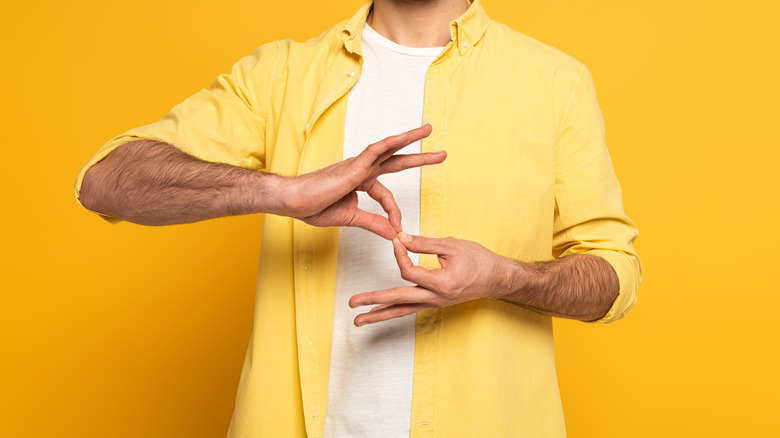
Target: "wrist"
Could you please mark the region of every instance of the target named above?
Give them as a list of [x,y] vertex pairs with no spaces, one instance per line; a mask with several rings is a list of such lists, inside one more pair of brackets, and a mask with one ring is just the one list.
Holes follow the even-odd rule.
[[500,256],[500,258],[493,276],[495,280],[493,298],[515,301],[516,297],[529,281],[530,271],[525,264],[517,260],[506,257]]
[[286,178],[272,173],[254,172],[245,187],[245,192],[253,213],[267,213],[281,215],[285,215],[285,207],[283,189]]

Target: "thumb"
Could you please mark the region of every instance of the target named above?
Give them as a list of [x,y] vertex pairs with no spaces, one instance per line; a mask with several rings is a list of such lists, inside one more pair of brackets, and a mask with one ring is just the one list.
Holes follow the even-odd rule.
[[399,240],[407,249],[415,253],[430,254],[448,254],[446,241],[449,239],[434,238],[419,236],[415,236],[402,232],[398,234]]

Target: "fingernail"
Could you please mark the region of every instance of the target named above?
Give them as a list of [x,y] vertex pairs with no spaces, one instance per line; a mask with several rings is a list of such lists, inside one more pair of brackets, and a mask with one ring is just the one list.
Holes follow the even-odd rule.
[[409,242],[413,240],[413,237],[410,235],[404,232],[400,232],[402,233],[399,233],[399,237],[401,240]]

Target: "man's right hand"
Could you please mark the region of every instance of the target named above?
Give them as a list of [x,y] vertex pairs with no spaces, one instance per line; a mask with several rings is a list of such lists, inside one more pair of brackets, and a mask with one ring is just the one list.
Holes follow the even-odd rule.
[[[378,175],[396,172],[415,167],[443,162],[446,157],[445,151],[402,155],[394,155],[403,148],[430,135],[432,128],[429,124],[395,136],[388,137],[367,147],[361,154],[308,174],[281,179],[273,192],[278,206],[267,212],[294,217],[314,226],[349,226],[363,228],[391,241],[401,230],[401,213],[390,191],[377,180]],[[358,207],[357,191],[364,191],[379,203],[387,213],[387,217],[366,212]]]
[[[179,224],[226,216],[256,213],[269,213],[297,218],[315,226],[350,226],[363,228],[391,240],[401,229],[401,213],[389,190],[375,179],[380,175],[444,161],[446,152],[395,155],[402,148],[429,135],[432,129],[428,124],[419,128],[380,141],[369,146],[359,155],[313,172],[295,177],[284,177],[225,164],[203,161],[165,143],[145,140],[134,141],[118,147],[86,171],[80,192],[80,201],[88,209],[131,222],[147,225]],[[365,191],[380,203],[389,216],[385,217],[358,209],[357,191]]]

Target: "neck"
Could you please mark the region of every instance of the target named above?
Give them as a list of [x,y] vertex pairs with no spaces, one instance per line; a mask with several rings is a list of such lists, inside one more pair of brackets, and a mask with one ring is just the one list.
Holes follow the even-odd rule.
[[376,32],[398,44],[409,47],[443,47],[450,41],[450,22],[461,16],[469,8],[469,2],[465,0],[375,0],[371,12],[368,17],[367,22]]

